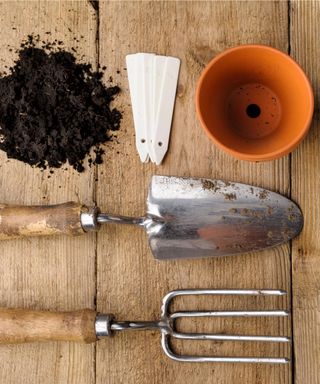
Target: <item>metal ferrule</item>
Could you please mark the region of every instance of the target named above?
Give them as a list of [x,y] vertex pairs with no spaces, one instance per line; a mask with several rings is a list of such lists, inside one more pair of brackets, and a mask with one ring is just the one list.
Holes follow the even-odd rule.
[[99,314],[96,316],[95,325],[95,330],[97,338],[111,336],[112,333],[111,328],[111,323],[114,317],[113,315],[109,314]]
[[82,227],[85,232],[98,230],[100,226],[97,219],[100,211],[98,207],[90,207],[92,208],[87,208],[87,210],[83,212],[82,211],[80,217],[81,225]]

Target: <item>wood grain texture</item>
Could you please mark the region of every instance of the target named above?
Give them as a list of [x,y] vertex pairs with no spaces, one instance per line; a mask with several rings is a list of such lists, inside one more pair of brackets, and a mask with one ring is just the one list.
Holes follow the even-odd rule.
[[10,240],[21,237],[58,235],[62,234],[76,236],[84,233],[81,224],[81,214],[83,207],[81,203],[69,202],[55,205],[41,206],[27,206],[0,204],[0,240]]
[[[37,310],[74,310],[82,308],[94,308],[95,286],[95,234],[74,238],[65,237],[21,239],[12,241],[0,242],[0,307],[26,308]],[[0,6],[0,19],[1,23],[0,42],[1,55],[0,60],[1,71],[7,71],[7,67],[12,65],[17,56],[15,51],[30,33],[40,34],[41,40],[62,40],[70,51],[73,46],[78,47],[76,56],[84,61],[96,64],[96,48],[95,44],[97,20],[94,10],[86,2],[72,1],[1,1]],[[0,373],[0,382],[9,384],[44,383],[48,384],[59,383],[89,384],[94,382],[94,345],[64,342],[53,342],[0,347],[1,368]],[[1,151],[0,166],[0,203],[22,205],[55,204],[73,200],[91,206],[93,202],[94,178],[93,169],[80,175],[71,168],[64,167],[51,174],[47,171],[43,172],[15,160],[7,160],[5,154]],[[51,32],[50,36],[44,32]]]
[[316,1],[301,2],[295,1],[291,3],[291,54],[298,62],[306,72],[312,84],[315,95],[315,112],[312,126],[307,137],[292,155],[292,196],[300,205],[305,217],[304,229],[298,240],[293,243],[292,264],[294,345],[295,359],[295,384],[320,384],[320,267],[319,248],[320,250],[319,223],[320,212],[319,193],[320,184],[319,171],[320,154],[319,149],[320,138],[319,103],[320,69],[319,57],[320,53],[320,48],[317,37],[320,33],[320,27],[318,21],[320,17],[320,3]]
[[[169,1],[165,2],[100,2],[99,12],[87,2],[73,1],[1,1],[0,6],[1,46],[0,71],[6,70],[16,56],[15,51],[26,34],[51,32],[53,37],[64,41],[70,49],[78,38],[77,55],[85,61],[107,65],[108,69],[105,81],[111,75],[123,91],[116,103],[124,113],[121,131],[107,151],[105,164],[79,175],[71,169],[57,171],[51,175],[0,155],[0,202],[10,204],[54,204],[74,199],[91,206],[95,198],[102,209],[111,213],[139,215],[144,213],[148,182],[152,174],[222,178],[261,186],[290,196],[300,204],[305,214],[305,227],[301,236],[293,244],[293,310],[295,373],[291,374],[292,366],[274,366],[219,364],[190,365],[171,362],[162,354],[158,333],[122,333],[109,340],[101,340],[96,347],[74,343],[39,343],[15,346],[0,346],[0,383],[23,383],[173,383],[280,383],[319,384],[319,285],[318,228],[319,206],[317,202],[319,151],[319,48],[318,43],[320,10],[318,1],[296,2],[280,2]],[[144,231],[137,228],[111,225],[99,232],[96,258],[96,236],[90,233],[80,238],[28,239],[0,243],[0,306],[69,311],[85,307],[94,308],[97,276],[97,305],[99,311],[115,313],[118,319],[151,319],[159,316],[161,297],[170,289],[194,287],[239,288],[281,288],[290,291],[290,247],[286,245],[260,253],[213,260],[158,262],[153,260]],[[307,72],[316,91],[316,112],[311,132],[291,157],[291,165],[288,157],[272,162],[254,164],[235,160],[213,146],[200,128],[196,118],[193,98],[196,82],[206,63],[218,53],[231,46],[247,43],[269,44],[287,53],[290,36],[291,54]],[[136,151],[124,55],[138,51],[155,52],[180,57],[182,63],[169,153],[161,167],[141,164]],[[177,351],[221,354],[274,355],[291,353],[283,346],[220,343],[196,345],[176,343]],[[253,320],[219,321],[198,325],[209,331],[250,333],[291,334],[287,321]],[[279,300],[245,300],[223,299],[197,303],[193,301],[177,303],[188,308],[213,307],[219,309],[290,307],[290,297]],[[97,46],[96,38],[98,24],[100,38]],[[290,18],[290,34],[288,28],[288,14]]]
[[96,312],[90,309],[86,309],[68,312],[39,311],[23,309],[14,309],[0,308],[0,344],[10,344],[25,343],[47,341],[67,341],[91,343],[96,341],[95,324]]
[[[113,149],[106,154],[106,163],[98,169],[97,203],[103,211],[132,215],[144,214],[148,183],[152,174],[221,178],[257,185],[286,194],[290,194],[289,157],[271,162],[254,164],[235,160],[216,148],[207,138],[200,128],[195,115],[194,96],[196,82],[206,63],[218,53],[231,46],[247,43],[269,44],[286,52],[288,48],[288,11],[286,2],[208,2],[182,1],[140,2],[100,2],[100,64],[106,65],[115,82],[122,88],[122,93],[116,101],[123,113],[122,125]],[[114,313],[119,320],[132,319],[154,319],[159,316],[161,297],[170,289],[199,287],[210,288],[281,288],[290,291],[290,250],[288,245],[264,252],[220,259],[186,260],[159,262],[152,258],[144,231],[138,228],[111,225],[99,231],[97,247],[98,283],[97,311]],[[112,339],[100,341],[97,345],[96,368],[96,382],[112,384],[149,383],[280,383],[291,383],[291,366],[277,366],[218,364],[178,364],[167,359],[161,350],[159,333],[121,333]],[[181,59],[181,69],[169,151],[163,165],[141,164],[136,151],[124,55],[139,51],[176,56]],[[263,355],[290,354],[284,346],[224,343],[189,343],[182,345],[176,344],[178,351],[227,355]],[[218,320],[206,327],[217,332],[291,334],[287,320],[260,322],[255,319],[247,322]],[[289,307],[290,298],[276,301],[239,300],[223,298],[218,301],[201,303],[212,308],[252,308]],[[200,308],[201,304],[193,300],[182,304]]]

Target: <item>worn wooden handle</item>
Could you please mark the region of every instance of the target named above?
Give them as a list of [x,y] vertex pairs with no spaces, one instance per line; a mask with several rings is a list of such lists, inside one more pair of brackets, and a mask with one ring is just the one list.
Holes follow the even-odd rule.
[[0,344],[12,344],[45,341],[75,341],[89,343],[96,341],[95,325],[96,311],[88,309],[70,312],[57,312],[37,311],[21,309],[10,309],[0,308]]
[[84,233],[84,232],[81,226],[80,215],[83,210],[87,210],[82,205],[74,202],[69,202],[64,204],[44,206],[24,206],[0,205],[0,240],[30,236],[55,235],[59,234],[78,235]]

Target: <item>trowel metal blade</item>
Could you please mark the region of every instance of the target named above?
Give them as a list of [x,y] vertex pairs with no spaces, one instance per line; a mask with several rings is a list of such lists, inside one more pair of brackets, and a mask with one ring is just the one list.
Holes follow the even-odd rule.
[[302,213],[297,205],[282,195],[260,188],[243,184],[218,180],[156,176],[152,176],[147,203],[147,219],[145,225],[153,255],[157,259],[193,258],[213,256],[222,256],[257,251],[284,243],[299,234],[303,226],[303,218]]

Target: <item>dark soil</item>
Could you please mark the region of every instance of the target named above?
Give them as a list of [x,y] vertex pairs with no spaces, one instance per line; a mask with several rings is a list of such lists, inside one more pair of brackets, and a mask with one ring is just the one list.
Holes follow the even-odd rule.
[[[101,163],[104,150],[99,146],[112,138],[112,131],[119,130],[121,115],[117,109],[111,109],[110,104],[114,97],[120,91],[118,86],[106,87],[101,80],[103,73],[93,71],[90,64],[79,64],[72,53],[68,52],[61,48],[62,42],[55,44],[47,44],[40,48],[36,47],[39,38],[35,41],[33,37],[29,36],[27,41],[21,45],[18,59],[8,75],[0,78],[0,148],[7,153],[8,158],[15,158],[36,167],[45,168],[58,168],[67,162],[80,172],[84,171],[83,160],[89,155],[89,165]],[[58,50],[53,47],[58,44]],[[94,154],[92,159],[90,152]]]

